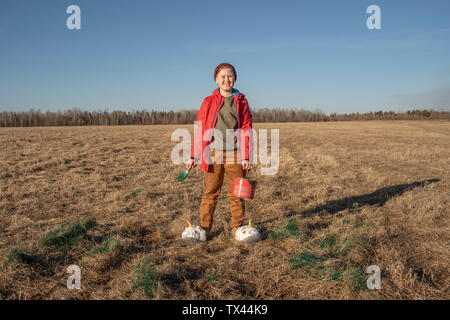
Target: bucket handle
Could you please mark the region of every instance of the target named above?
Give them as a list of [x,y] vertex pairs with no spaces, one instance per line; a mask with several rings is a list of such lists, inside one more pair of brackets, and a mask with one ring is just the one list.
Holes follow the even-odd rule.
[[[251,163],[250,162],[249,160],[249,166],[252,166],[248,169],[244,169],[242,170],[246,172],[246,176],[248,176],[250,169],[253,169],[253,167]],[[242,163],[241,164],[242,166]]]

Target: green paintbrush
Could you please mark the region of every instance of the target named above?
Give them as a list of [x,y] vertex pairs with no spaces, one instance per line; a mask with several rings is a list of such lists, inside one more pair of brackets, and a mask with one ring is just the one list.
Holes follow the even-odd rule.
[[177,179],[181,182],[185,180],[189,174],[190,168],[186,169],[184,169],[180,174]]

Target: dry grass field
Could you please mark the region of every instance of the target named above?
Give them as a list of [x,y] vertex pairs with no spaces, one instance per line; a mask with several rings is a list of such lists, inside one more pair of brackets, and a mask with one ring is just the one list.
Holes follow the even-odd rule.
[[[183,183],[175,180],[184,166],[173,164],[170,159],[171,149],[178,142],[171,142],[170,137],[175,128],[185,128],[193,133],[193,126],[145,126],[0,128],[0,299],[449,299],[450,259],[450,227],[449,223],[450,191],[450,121],[354,121],[347,122],[288,123],[255,124],[253,129],[280,128],[280,169],[275,176],[260,175],[261,164],[255,164],[249,176],[258,180],[255,199],[246,201],[246,215],[263,234],[262,242],[250,244],[233,242],[228,223],[230,216],[225,183],[217,206],[212,240],[205,243],[181,242],[181,235],[188,219],[198,225],[204,173],[195,168]],[[67,267],[73,263],[81,267],[81,290],[66,289]],[[369,290],[366,285],[366,267],[377,264],[381,270],[381,290]]]

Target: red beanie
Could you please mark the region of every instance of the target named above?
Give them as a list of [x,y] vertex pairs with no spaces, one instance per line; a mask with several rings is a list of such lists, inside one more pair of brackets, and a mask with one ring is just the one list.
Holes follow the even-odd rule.
[[234,66],[228,63],[221,63],[215,68],[214,75],[214,81],[215,81],[217,74],[221,69],[228,68],[232,69],[233,73],[234,73],[235,79],[236,81],[237,77],[236,71],[234,67]]

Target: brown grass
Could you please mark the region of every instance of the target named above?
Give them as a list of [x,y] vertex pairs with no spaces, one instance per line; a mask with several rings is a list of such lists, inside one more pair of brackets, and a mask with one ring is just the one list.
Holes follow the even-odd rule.
[[[448,121],[353,121],[355,122],[256,124],[254,128],[280,128],[280,170],[276,176],[261,176],[257,164],[249,175],[258,181],[255,199],[246,202],[246,215],[263,233],[263,240],[255,244],[235,243],[231,238],[228,222],[230,217],[225,183],[216,211],[212,240],[206,243],[184,243],[179,239],[188,219],[198,224],[204,173],[195,169],[182,184],[175,180],[184,166],[172,164],[170,134],[178,127],[194,130],[191,125],[94,127],[0,128],[0,269],[0,299],[146,299],[145,289],[133,287],[138,266],[144,259],[159,276],[155,299],[450,299],[449,282],[450,126]],[[68,251],[46,246],[40,241],[50,232],[83,222],[94,217],[98,227],[84,232]],[[365,269],[374,263],[381,268],[381,291],[372,291],[365,288]],[[68,290],[66,269],[71,263],[81,267],[81,290]]]

